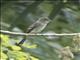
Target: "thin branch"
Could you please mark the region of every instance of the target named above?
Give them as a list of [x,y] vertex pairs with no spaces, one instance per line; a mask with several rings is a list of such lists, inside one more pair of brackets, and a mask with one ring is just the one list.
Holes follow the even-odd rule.
[[[54,3],[53,3],[53,8],[48,17],[52,20],[61,12],[61,10],[63,8],[64,5],[63,4],[61,1],[58,1],[58,4],[56,4],[54,5]],[[55,3],[56,3],[56,2]]]
[[71,36],[78,35],[79,34],[80,36],[80,33],[68,33],[56,34],[58,33],[52,34],[48,34],[38,33],[34,34],[36,33],[22,33],[12,32],[8,31],[0,30],[0,33],[10,35],[23,36],[29,36],[30,35],[35,36],[33,35],[38,36],[46,36],[50,35],[57,36]]

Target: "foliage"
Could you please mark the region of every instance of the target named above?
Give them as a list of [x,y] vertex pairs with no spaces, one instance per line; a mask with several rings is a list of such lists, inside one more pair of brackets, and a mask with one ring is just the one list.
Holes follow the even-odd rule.
[[[9,0],[3,0],[0,2],[1,4],[1,16],[0,14],[1,25],[0,23],[2,31],[3,30],[6,30],[16,32],[24,32],[26,33],[27,28],[32,24],[36,22],[39,18],[44,17],[46,16],[50,18],[51,21],[41,33],[49,34],[51,33],[55,34],[56,33],[75,33],[75,32],[79,33],[80,31],[80,1],[76,0],[57,0],[53,1],[47,0],[42,0],[36,1],[38,0],[33,1],[13,0],[15,1]],[[17,43],[23,38],[22,36],[18,36],[6,35],[1,33],[0,35],[1,41],[0,39],[1,45],[0,43],[1,49],[1,57],[0,59],[5,60],[11,60],[9,59],[18,60],[49,60],[65,60],[63,59],[72,60],[79,60],[80,58],[80,38],[79,34],[78,36],[27,36],[25,44],[18,46],[14,44]],[[72,54],[67,54],[70,52]]]
[[[32,56],[28,53],[24,53],[21,48],[22,47],[16,46],[10,43],[10,41],[9,36],[1,34],[1,38],[0,36],[1,40],[1,44],[2,42],[1,47],[2,47],[1,50],[1,59],[3,60],[7,60],[7,59],[11,60],[9,59],[20,60],[26,60],[27,59],[38,60],[38,59]],[[27,47],[32,47],[28,45]],[[33,46],[34,46],[34,45],[33,44]]]

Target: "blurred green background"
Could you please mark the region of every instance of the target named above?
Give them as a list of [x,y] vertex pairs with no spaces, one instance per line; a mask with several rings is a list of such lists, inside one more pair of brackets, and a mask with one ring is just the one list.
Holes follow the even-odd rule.
[[[1,7],[0,12],[1,10],[0,18],[0,22],[1,30],[3,30],[15,32],[25,32],[30,25],[36,22],[39,18],[47,16],[51,19],[51,21],[41,33],[47,33],[49,34],[54,33],[52,34],[59,33],[79,33],[80,31],[80,0],[52,0],[54,1],[48,0],[13,0],[15,1],[11,0],[1,0],[0,3],[1,4],[0,9]],[[6,35],[1,33],[0,36],[1,40],[0,38],[1,45],[0,43],[1,49],[0,48],[1,52],[1,57],[0,59],[3,60],[12,60],[10,59],[15,60],[63,60],[58,57],[60,51],[57,52],[57,49],[59,49],[63,48],[67,46],[71,47],[75,44],[74,48],[73,46],[74,50],[75,48],[76,47],[78,43],[79,44],[79,48],[78,46],[79,51],[75,52],[71,50],[73,54],[75,57],[72,59],[70,60],[80,60],[80,36],[79,38],[75,38],[75,39],[79,41],[78,42],[77,44],[75,43],[77,42],[73,43],[74,38],[72,38],[75,36],[31,36],[27,37],[26,42],[21,46],[17,46],[15,45],[16,41],[17,43],[24,37],[20,36],[14,36]]]

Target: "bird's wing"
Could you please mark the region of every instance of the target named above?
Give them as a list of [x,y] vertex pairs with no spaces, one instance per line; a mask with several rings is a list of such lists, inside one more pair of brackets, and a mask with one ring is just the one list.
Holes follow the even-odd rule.
[[27,33],[29,33],[33,30],[38,26],[38,23],[34,23],[30,26],[29,27],[27,30]]

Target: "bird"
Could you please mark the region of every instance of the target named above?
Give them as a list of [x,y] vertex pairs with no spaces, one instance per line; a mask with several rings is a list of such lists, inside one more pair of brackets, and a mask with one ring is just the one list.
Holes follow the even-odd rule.
[[[33,34],[38,33],[39,33],[44,30],[44,29],[48,24],[51,20],[47,17],[42,17],[40,18],[34,23],[30,25],[26,32],[27,33],[35,33]],[[26,40],[26,36],[24,36],[22,40],[18,43],[18,45],[22,45]]]

